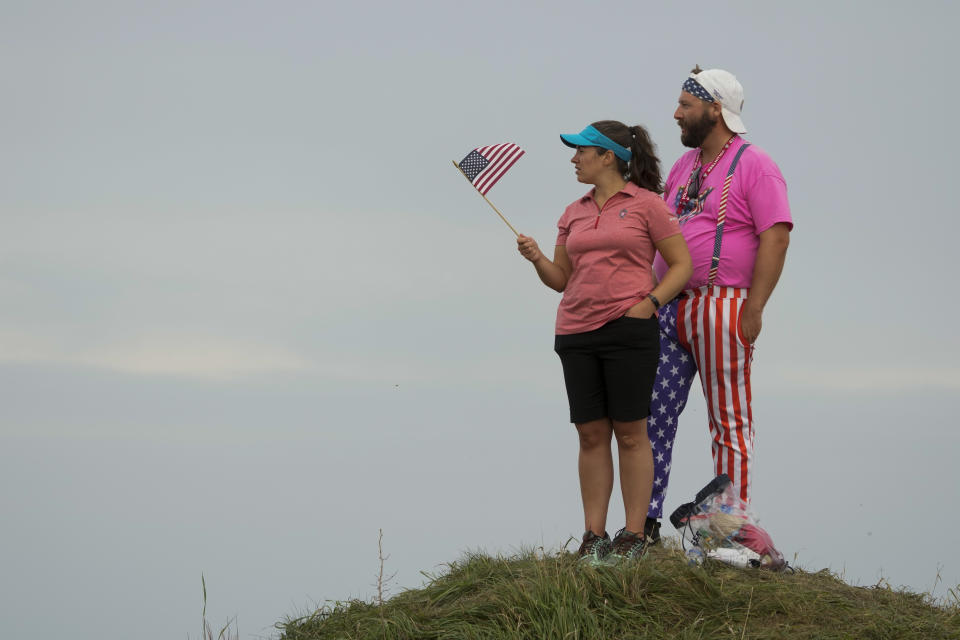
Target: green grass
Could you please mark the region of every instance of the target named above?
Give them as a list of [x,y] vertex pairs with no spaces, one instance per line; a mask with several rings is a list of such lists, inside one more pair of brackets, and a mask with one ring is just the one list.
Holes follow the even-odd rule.
[[472,553],[453,563],[440,575],[429,575],[425,587],[405,591],[383,602],[336,602],[313,613],[278,624],[282,640],[386,638],[427,640],[432,639],[619,639],[809,638],[814,639],[960,639],[960,594],[953,588],[949,602],[933,603],[928,596],[883,587],[853,587],[827,571],[786,573],[737,569],[712,561],[701,567],[688,565],[681,551],[666,545],[654,548],[644,560],[624,568],[579,567],[571,554],[526,552],[508,558]]

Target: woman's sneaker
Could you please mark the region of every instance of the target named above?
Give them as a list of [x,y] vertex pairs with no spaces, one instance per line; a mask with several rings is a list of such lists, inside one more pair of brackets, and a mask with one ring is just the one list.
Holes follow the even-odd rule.
[[607,559],[612,564],[638,559],[644,555],[647,547],[647,541],[645,533],[636,533],[628,531],[624,527],[616,535],[612,543],[612,548]]
[[608,534],[605,531],[602,537],[589,530],[584,533],[582,541],[578,551],[578,561],[593,565],[602,564],[604,560],[611,551],[611,542]]

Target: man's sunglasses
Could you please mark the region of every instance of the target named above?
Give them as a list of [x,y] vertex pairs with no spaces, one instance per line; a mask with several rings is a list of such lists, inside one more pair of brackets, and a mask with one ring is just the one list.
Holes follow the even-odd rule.
[[700,186],[701,188],[700,179],[701,171],[702,167],[698,167],[695,171],[692,177],[688,188],[686,194],[688,198],[695,199],[698,197]]

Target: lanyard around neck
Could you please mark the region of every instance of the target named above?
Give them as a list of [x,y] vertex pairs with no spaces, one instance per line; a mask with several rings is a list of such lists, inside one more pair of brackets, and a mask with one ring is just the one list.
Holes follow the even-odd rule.
[[[702,149],[701,149],[688,177],[684,190],[677,208],[677,217],[681,216],[685,210],[691,198],[689,194],[691,185],[697,172],[702,166]],[[704,170],[700,171],[699,180],[699,185],[702,187],[705,183],[707,178],[723,157],[738,135],[734,134],[724,145],[718,154],[714,159]]]

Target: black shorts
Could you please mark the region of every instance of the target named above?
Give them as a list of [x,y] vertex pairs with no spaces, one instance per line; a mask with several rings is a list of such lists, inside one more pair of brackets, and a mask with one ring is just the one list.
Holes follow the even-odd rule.
[[647,319],[633,318],[624,316],[616,319],[597,329],[582,333],[555,336],[555,350],[561,359],[570,410],[570,422],[578,424],[606,417],[619,421],[633,421],[645,418],[650,414],[650,401],[660,353],[658,320],[656,316]]

